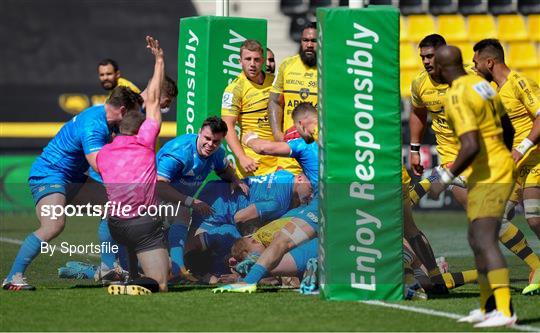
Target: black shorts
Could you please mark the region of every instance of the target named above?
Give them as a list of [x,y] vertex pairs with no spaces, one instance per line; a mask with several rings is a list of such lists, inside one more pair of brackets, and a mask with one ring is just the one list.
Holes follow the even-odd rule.
[[160,248],[168,249],[167,240],[163,229],[163,225],[161,219],[154,217],[144,216],[146,217],[138,217],[130,219],[119,219],[112,217],[108,218],[109,228],[112,236],[115,241],[123,245],[137,253]]

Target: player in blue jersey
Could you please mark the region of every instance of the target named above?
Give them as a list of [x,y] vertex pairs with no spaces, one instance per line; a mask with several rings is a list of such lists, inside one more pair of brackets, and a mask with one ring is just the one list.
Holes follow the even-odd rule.
[[35,290],[35,288],[27,283],[23,275],[27,267],[40,251],[42,243],[48,242],[60,234],[65,224],[65,215],[55,216],[52,212],[52,207],[64,207],[71,199],[86,178],[85,173],[90,166],[96,170],[96,157],[98,152],[111,138],[111,129],[119,123],[127,112],[138,112],[143,102],[141,96],[124,87],[117,87],[113,91],[105,104],[88,108],[65,124],[44,149],[40,156],[35,161],[30,171],[29,184],[36,207],[36,213],[40,222],[40,227],[34,232],[28,235],[21,246],[9,273],[3,283],[3,290]]
[[301,206],[287,214],[292,217],[275,235],[270,244],[261,254],[256,261],[251,267],[248,274],[241,282],[214,289],[214,292],[252,292],[256,290],[257,283],[269,273],[274,270],[283,259],[286,253],[291,251],[299,246],[316,238],[318,233],[318,200],[314,199],[306,206]]
[[[223,120],[217,117],[210,117],[205,120],[197,134],[188,134],[180,136],[170,141],[161,148],[157,155],[158,189],[161,198],[169,202],[181,201],[192,207],[196,213],[206,216],[212,212],[212,208],[206,203],[193,197],[208,175],[213,171],[223,180],[227,183],[227,188],[229,192],[237,190],[245,195],[249,192],[248,186],[240,180],[226,158],[225,150],[221,144],[227,132],[227,125]],[[184,247],[187,236],[190,219],[189,210],[186,209],[175,218],[169,229],[169,245],[172,268],[171,272],[174,278],[179,275],[186,276],[186,272],[184,264]]]
[[309,179],[315,190],[317,189],[318,179],[318,155],[317,132],[318,121],[317,110],[313,107],[311,103],[304,102],[297,105],[292,113],[292,117],[297,130],[301,137],[287,142],[276,142],[259,139],[256,133],[248,132],[243,138],[243,143],[254,150],[257,154],[296,158],[303,171]]
[[244,180],[249,187],[249,196],[238,193],[231,194],[221,182],[211,182],[207,184],[201,193],[200,198],[211,204],[214,211],[213,215],[201,219],[194,215],[193,228],[196,234],[189,239],[188,247],[194,251],[209,251],[212,257],[213,266],[210,271],[215,274],[222,274],[226,272],[226,267],[224,261],[224,256],[229,254],[234,241],[244,235],[250,234],[265,224],[282,216],[290,210],[311,201],[313,193],[312,187],[306,176],[302,173],[296,176],[286,170],[281,170],[275,173],[261,176],[248,177]]

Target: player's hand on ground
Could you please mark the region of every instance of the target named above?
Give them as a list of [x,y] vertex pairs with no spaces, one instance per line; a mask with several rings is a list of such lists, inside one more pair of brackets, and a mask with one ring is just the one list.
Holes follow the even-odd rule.
[[206,203],[200,200],[196,199],[194,199],[192,206],[192,207],[196,212],[204,217],[209,216],[214,214],[214,211],[212,207]]
[[511,154],[513,159],[516,164],[523,158],[523,154],[522,154],[518,151],[516,149],[512,149]]
[[415,175],[420,176],[423,174],[423,170],[424,170],[423,166],[421,165],[421,161],[420,154],[417,152],[410,152],[409,158],[410,164],[410,166],[413,171]]
[[163,55],[163,51],[160,46],[159,43],[159,41],[150,36],[146,36],[147,48],[150,49],[150,50],[154,56],[158,57],[162,57]]
[[249,194],[249,186],[243,182],[241,181],[237,182],[235,182],[231,183],[231,194],[233,194],[237,191],[239,190],[240,191],[246,196],[250,195]]
[[254,160],[251,158],[247,156],[246,156],[239,158],[239,162],[242,168],[247,172],[254,172],[256,171],[258,167],[258,163]]
[[232,274],[224,274],[219,277],[218,282],[219,283],[229,284],[238,282],[241,280],[241,276],[239,274],[235,273],[230,273]]

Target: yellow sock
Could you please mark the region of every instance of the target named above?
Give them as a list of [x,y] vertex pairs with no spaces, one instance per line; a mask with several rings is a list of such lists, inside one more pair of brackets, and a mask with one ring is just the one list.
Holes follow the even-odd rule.
[[488,272],[487,277],[494,296],[497,310],[503,313],[504,315],[509,317],[512,316],[511,303],[511,299],[509,285],[509,272],[507,268],[500,268]]
[[414,284],[415,280],[414,276],[414,272],[412,268],[411,267],[410,263],[406,262],[404,264],[404,281],[405,285],[410,285]]
[[533,270],[540,268],[540,259],[533,251],[529,246],[526,239],[524,235],[515,225],[510,222],[506,222],[501,228],[501,232],[499,236],[500,241],[511,251],[515,254],[521,259]]
[[455,274],[449,273],[443,273],[442,276],[446,285],[447,289],[452,289],[456,287],[456,283],[453,276]]
[[480,291],[480,306],[481,310],[485,313],[489,312],[493,310],[489,304],[488,306],[488,301],[493,295],[487,276],[484,274],[478,274],[478,283]]
[[478,274],[477,270],[467,270],[461,272],[463,276],[464,283],[470,283],[474,282],[478,280]]
[[467,271],[451,273],[444,273],[442,274],[445,284],[448,289],[453,289],[461,286],[467,283],[476,282],[478,275],[476,270],[469,270]]
[[429,177],[428,177],[415,184],[414,185],[409,187],[409,195],[411,203],[411,206],[416,206],[420,200],[429,190],[431,186],[431,182]]

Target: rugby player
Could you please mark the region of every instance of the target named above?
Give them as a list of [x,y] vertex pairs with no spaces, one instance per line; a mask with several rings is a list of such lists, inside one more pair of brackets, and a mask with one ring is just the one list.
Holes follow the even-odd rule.
[[[448,87],[433,69],[434,54],[439,47],[446,45],[446,42],[442,36],[435,34],[426,36],[419,44],[420,54],[425,70],[418,74],[411,84],[411,101],[413,109],[410,116],[410,133],[411,137],[410,160],[412,171],[419,176],[423,171],[419,153],[420,145],[426,126],[428,112],[432,118],[432,128],[436,137],[440,166],[448,168],[456,158],[458,149],[458,144],[447,124],[443,103]],[[499,238],[502,243],[528,265],[532,273],[540,269],[540,260],[528,245],[524,235],[514,224],[505,219],[503,226],[500,231]],[[465,182],[470,169],[467,169],[449,185],[453,195],[464,208],[467,204],[467,191]],[[437,178],[433,176],[425,179],[415,185],[409,194],[413,202],[417,203],[425,192],[430,190],[430,184]],[[416,254],[422,257],[422,253],[427,253],[418,247],[416,242],[407,237]],[[474,74],[474,69],[465,64],[465,69],[468,74]],[[419,246],[424,246],[425,242],[419,242]],[[430,192],[435,195],[438,193]]]
[[108,91],[112,91],[115,87],[120,86],[126,87],[137,93],[141,93],[140,89],[134,84],[130,81],[122,77],[118,64],[115,60],[107,58],[100,61],[97,66],[98,76],[101,85],[104,89]]
[[46,208],[55,205],[65,206],[70,201],[87,177],[85,173],[90,166],[96,170],[96,158],[99,150],[110,141],[113,127],[119,124],[123,117],[130,112],[139,112],[143,101],[140,95],[125,87],[115,87],[104,105],[98,105],[88,108],[65,124],[44,149],[32,166],[29,177],[29,184],[36,207],[36,213],[40,223],[39,229],[27,236],[23,243],[3,284],[3,288],[9,290],[34,290],[35,288],[27,283],[23,275],[27,267],[39,253],[42,242],[48,242],[60,234],[65,224],[65,215],[60,216],[56,219],[49,214],[45,214]]
[[218,275],[228,272],[224,264],[224,257],[229,254],[234,241],[242,236],[251,234],[269,222],[279,218],[292,209],[308,203],[312,199],[313,189],[307,177],[302,173],[296,176],[285,170],[281,170],[271,174],[246,178],[244,182],[249,186],[249,197],[242,193],[231,193],[229,186],[224,186],[223,182],[212,181],[207,184],[200,194],[200,198],[212,206],[215,214],[201,219],[196,213],[191,226],[195,232],[193,237],[189,238],[187,246],[194,251],[203,251],[210,250],[213,264],[212,273]]
[[318,186],[318,169],[319,171],[317,135],[318,119],[317,111],[311,103],[305,102],[301,102],[293,109],[292,116],[296,129],[301,137],[287,142],[273,142],[260,137],[257,133],[251,132],[246,133],[243,138],[243,144],[253,149],[257,154],[290,157],[296,159],[316,191]]
[[[318,88],[317,83],[317,60],[316,56],[317,42],[317,31],[316,23],[311,22],[304,27],[301,38],[299,54],[284,59],[279,68],[278,74],[270,91],[268,110],[268,115],[273,136],[276,141],[282,141],[286,140],[287,132],[291,133],[293,139],[295,130],[293,126],[292,113],[293,109],[301,102],[308,102],[312,104],[316,107],[318,98],[317,95]],[[300,172],[301,168],[294,159],[285,158],[278,160],[278,167],[288,170],[294,173]]]
[[266,72],[273,75],[275,72],[275,56],[273,51],[269,48],[267,48],[266,63]]
[[214,292],[252,292],[256,291],[257,283],[263,278],[279,264],[287,252],[291,251],[299,246],[316,238],[318,233],[318,200],[314,199],[306,206],[302,206],[291,212],[292,219],[285,224],[274,236],[270,244],[262,253],[250,270],[246,277],[240,282],[223,286],[214,290]]
[[[157,155],[158,188],[161,198],[167,201],[184,201],[201,215],[209,215],[213,209],[206,203],[193,197],[208,175],[213,171],[223,180],[231,184],[234,189],[238,189],[247,196],[250,189],[236,175],[235,171],[226,158],[226,153],[223,147],[222,142],[228,131],[226,123],[218,117],[209,117],[203,123],[197,134],[185,134],[170,141],[161,148]],[[184,248],[187,237],[190,220],[190,214],[187,210],[175,218],[168,231],[169,248],[172,265],[171,274],[175,277],[180,275],[187,276],[184,261]]]
[[[503,47],[497,39],[486,39],[477,43],[474,47],[475,54],[473,60],[477,73],[489,81],[497,83],[501,99],[516,131],[513,144],[512,155],[517,166],[517,178],[516,187],[506,207],[505,216],[516,206],[519,200],[518,192],[522,189],[523,203],[526,221],[540,240],[540,148],[538,144],[540,140],[540,88],[537,83],[522,74],[512,70],[505,64]],[[540,293],[540,264],[537,257],[527,245],[525,238],[521,233],[520,244],[515,244],[520,247],[526,262],[536,263],[537,268],[531,272],[530,284],[523,290],[523,294],[529,294]],[[503,220],[502,229],[506,227],[508,219]]]
[[236,124],[240,127],[240,138],[248,131],[256,132],[261,138],[273,141],[272,130],[269,125],[267,112],[268,106],[268,97],[274,78],[273,74],[263,72],[262,68],[265,61],[263,48],[257,40],[245,40],[240,49],[240,60],[242,67],[242,72],[226,88],[223,94],[221,115],[229,130],[226,135],[226,140],[236,159],[237,174],[242,178],[250,176],[272,173],[276,170],[277,159],[272,156],[261,156],[248,147],[241,144],[235,129]]
[[460,50],[452,46],[440,46],[435,53],[434,71],[443,83],[449,84],[444,105],[447,125],[460,143],[460,148],[452,165],[439,171],[440,181],[432,185],[438,190],[451,183],[455,177],[470,167],[470,174],[468,178],[467,214],[469,222],[468,238],[475,257],[480,289],[480,309],[473,311],[459,321],[477,323],[475,327],[513,326],[517,319],[511,305],[508,268],[497,241],[502,217],[506,203],[514,185],[514,164],[510,152],[514,131],[508,116],[505,111],[500,98],[488,82],[476,75],[467,74],[464,68]]

